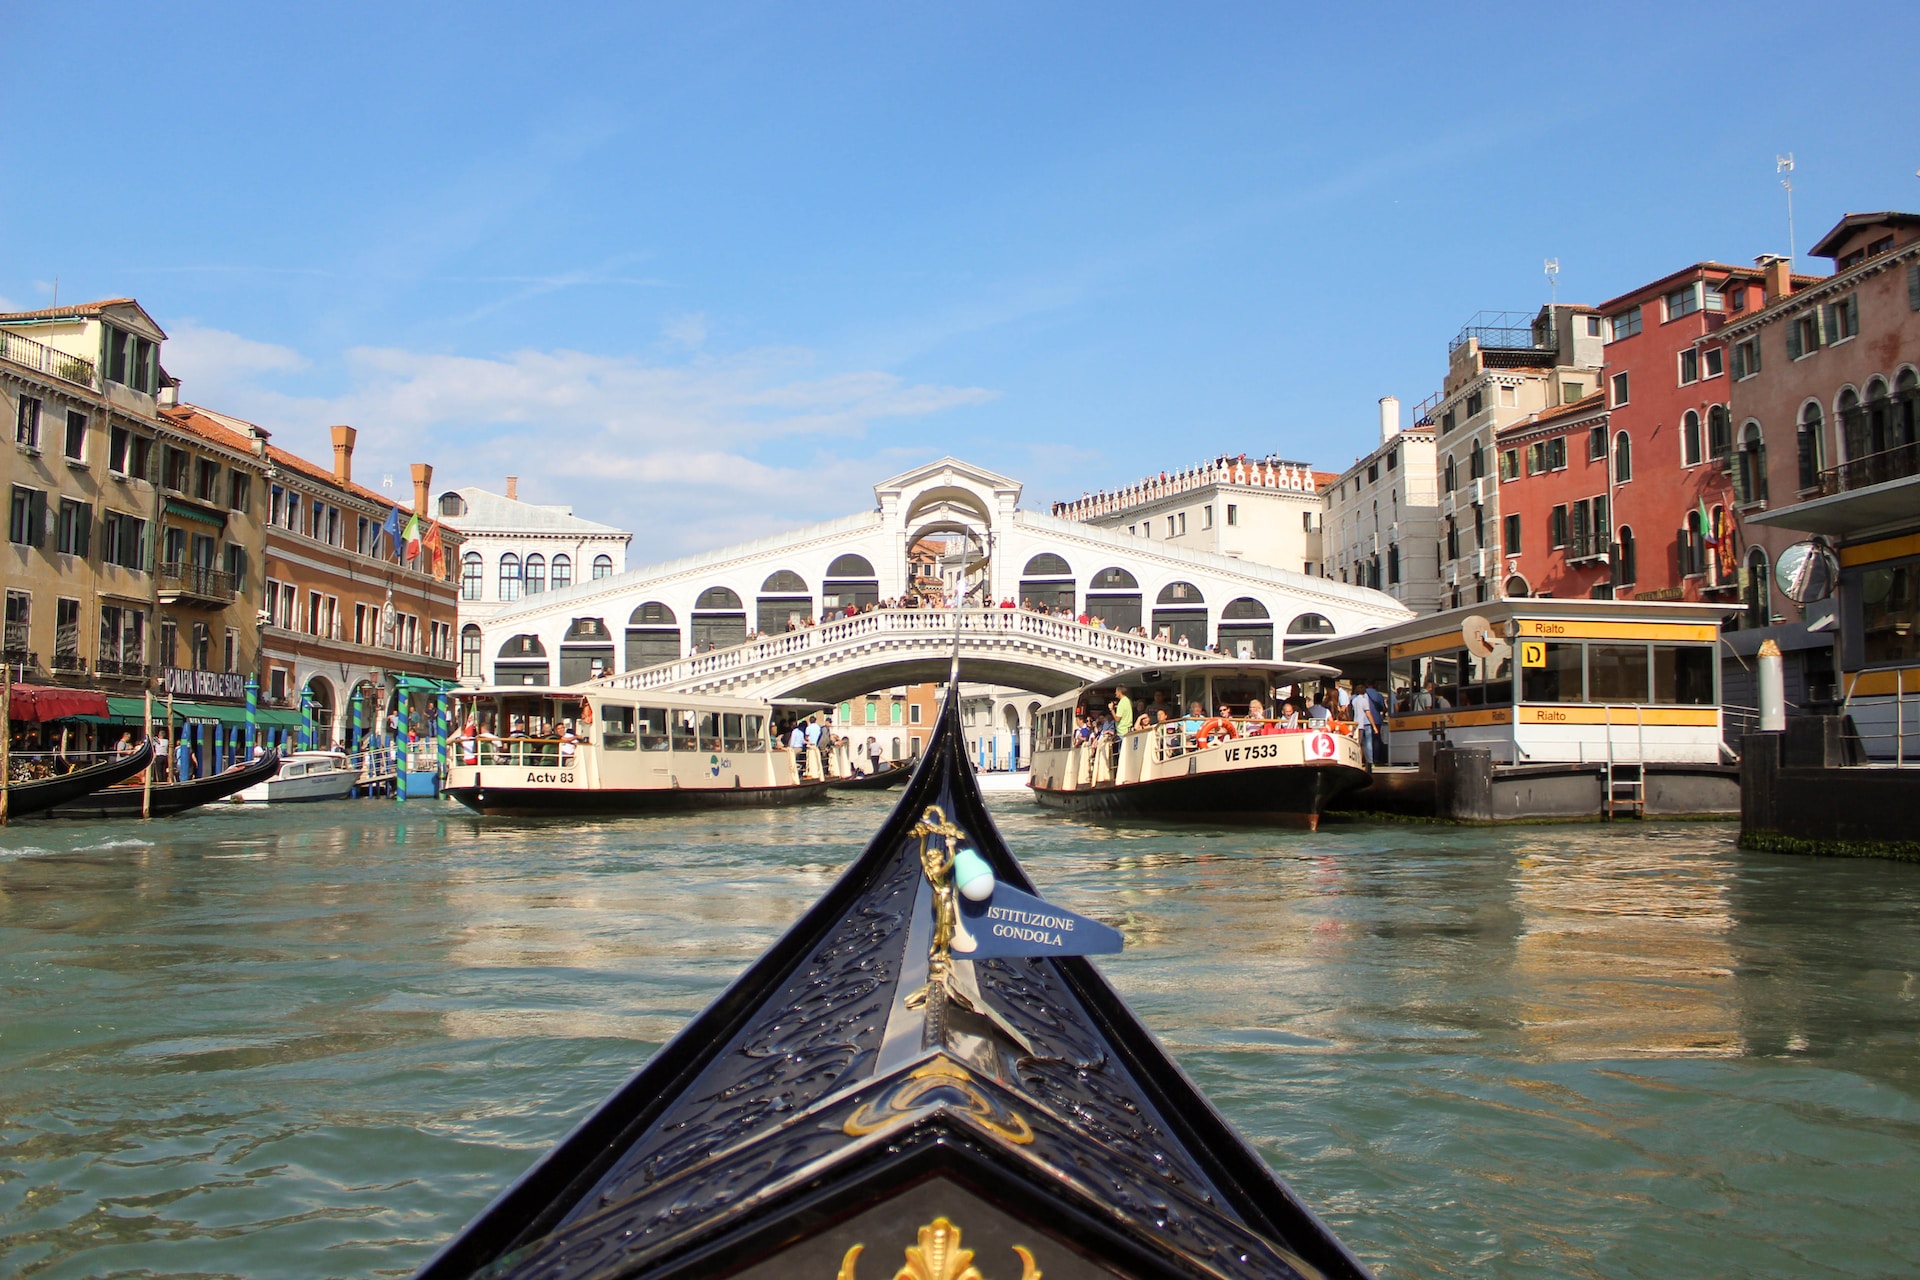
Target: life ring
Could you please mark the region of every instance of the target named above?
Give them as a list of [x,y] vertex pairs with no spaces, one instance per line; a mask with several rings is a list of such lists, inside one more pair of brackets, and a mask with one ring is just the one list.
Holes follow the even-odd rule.
[[578,718],[579,725],[590,726],[593,722],[593,715],[591,703],[583,701]]
[[1206,748],[1218,742],[1239,737],[1238,730],[1230,720],[1217,717],[1205,722],[1195,736],[1195,748]]

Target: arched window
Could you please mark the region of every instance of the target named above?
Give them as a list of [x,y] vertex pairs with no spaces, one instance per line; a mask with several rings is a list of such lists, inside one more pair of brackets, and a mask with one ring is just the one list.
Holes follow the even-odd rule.
[[1457,472],[1454,458],[1450,453],[1446,460],[1444,470],[1444,487],[1446,491],[1451,492],[1457,488]]
[[1209,642],[1207,613],[1203,595],[1195,585],[1187,582],[1173,582],[1162,588],[1158,595],[1152,619],[1152,636],[1173,643],[1183,643],[1189,648],[1204,649]]
[[467,512],[467,504],[457,492],[450,491],[441,495],[438,501],[438,512],[443,518],[464,516]]
[[626,670],[634,670],[681,658],[681,635],[674,610],[664,602],[648,601],[636,607],[629,616],[626,632]]
[[747,618],[741,597],[729,588],[720,586],[706,589],[697,599],[691,621],[691,639],[693,651],[697,653],[738,644],[747,638]]
[[1837,430],[1843,444],[1846,461],[1851,462],[1865,455],[1867,451],[1865,416],[1858,393],[1853,387],[1846,387],[1840,394],[1835,405]]
[[466,551],[462,556],[461,599],[465,601],[478,601],[482,599],[484,587],[484,565],[482,556],[477,551]]
[[1895,429],[1898,445],[1913,445],[1920,436],[1920,424],[1915,420],[1920,409],[1915,400],[1920,399],[1920,377],[1911,367],[1900,371],[1896,379],[1895,390],[1896,407],[1895,418]]
[[1742,429],[1741,439],[1735,460],[1734,475],[1736,500],[1743,504],[1759,504],[1767,501],[1767,483],[1765,446],[1761,426],[1757,421],[1749,420]]
[[1334,633],[1334,625],[1323,616],[1316,613],[1306,613],[1295,617],[1287,626],[1287,635],[1329,635]]
[[1097,591],[1128,589],[1138,589],[1138,583],[1133,574],[1123,568],[1109,567],[1095,574],[1089,585],[1089,589]]
[[1803,408],[1797,431],[1798,486],[1803,492],[1820,486],[1820,473],[1823,468],[1822,412],[1818,403],[1810,401]]
[[1677,566],[1681,578],[1705,573],[1705,530],[1699,512],[1695,510],[1687,513],[1677,538]]
[[809,591],[805,580],[799,575],[789,570],[780,570],[772,574],[765,580],[761,589],[764,594],[805,594]]
[[569,555],[563,553],[554,555],[551,562],[550,583],[552,589],[557,591],[572,584],[572,563]]
[[1473,443],[1469,456],[1469,475],[1471,479],[1479,479],[1485,475],[1485,457],[1481,442],[1477,440]]
[[1227,604],[1222,610],[1218,633],[1220,650],[1231,656],[1259,659],[1272,659],[1274,632],[1268,609],[1260,600],[1249,597],[1240,597]]
[[827,578],[872,578],[876,576],[876,572],[869,560],[859,554],[847,553],[836,557],[829,566],[826,574]]
[[1616,433],[1614,441],[1614,479],[1616,484],[1629,482],[1632,477],[1632,449],[1630,435],[1623,430]]
[[463,677],[480,677],[482,673],[481,668],[481,630],[476,624],[467,624],[462,628],[460,636],[460,670]]
[[1142,601],[1136,577],[1123,568],[1110,566],[1095,573],[1089,583],[1084,611],[1109,628],[1120,631],[1132,631],[1144,625]]
[[1617,530],[1614,560],[1614,582],[1616,586],[1631,586],[1637,582],[1637,554],[1633,530],[1628,526],[1622,525]]
[[494,671],[494,683],[500,685],[547,686],[551,674],[543,642],[533,634],[520,634],[511,638],[503,644],[498,653]]
[[544,593],[546,586],[546,564],[544,556],[534,552],[526,557],[523,573],[525,595],[529,596]]
[[1525,599],[1530,595],[1530,587],[1525,577],[1515,573],[1507,578],[1503,587],[1503,594],[1508,598],[1514,598]]
[[1747,580],[1743,594],[1746,614],[1745,625],[1755,628],[1765,627],[1771,624],[1770,587],[1767,556],[1763,548],[1756,546],[1750,548],[1747,561]]
[[705,589],[696,600],[695,611],[722,610],[740,610],[744,608],[741,598],[729,588],[722,586]]
[[521,593],[521,567],[519,558],[516,554],[508,552],[501,556],[499,567],[499,599],[504,602],[519,600]]
[[1204,604],[1204,597],[1197,587],[1187,582],[1174,582],[1161,589],[1156,600],[1160,604]]
[[1707,443],[1709,456],[1716,460],[1730,456],[1732,443],[1729,412],[1726,406],[1716,405],[1709,409],[1707,419]]
[[1697,412],[1690,409],[1683,414],[1681,433],[1683,454],[1683,466],[1696,466],[1703,461],[1702,446],[1701,422]]
[[593,580],[599,580],[611,577],[614,570],[612,558],[605,554],[595,555],[591,568],[591,576]]
[[1047,578],[1072,577],[1072,571],[1065,559],[1053,553],[1043,553],[1030,558],[1023,571],[1023,576],[1033,578]]

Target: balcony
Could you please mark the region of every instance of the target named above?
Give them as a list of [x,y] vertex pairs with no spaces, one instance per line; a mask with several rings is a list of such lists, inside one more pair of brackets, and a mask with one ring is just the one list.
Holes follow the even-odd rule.
[[1915,510],[1920,510],[1920,441],[1913,441],[1855,458],[1820,473],[1819,497],[1746,516],[1746,523],[1849,538],[1911,523]]
[[1609,561],[1611,553],[1611,539],[1609,533],[1575,535],[1563,549],[1569,565],[1592,561]]
[[0,330],[0,356],[44,374],[90,389],[98,389],[96,369],[91,361],[59,351],[9,331]]
[[233,574],[205,565],[169,561],[158,566],[157,579],[160,604],[199,604],[219,607],[232,603],[236,594]]
[[1478,344],[1485,367],[1510,367],[1526,365],[1552,366],[1558,362],[1558,337],[1552,323],[1542,323],[1536,312],[1481,311],[1473,315],[1449,344],[1449,355],[1472,341]]
[[1910,478],[1920,473],[1920,440],[1896,445],[1882,451],[1853,459],[1820,473],[1820,490],[1823,497]]
[[6,665],[33,668],[39,666],[37,657],[30,649],[29,628],[26,622],[6,622],[0,636],[0,661]]
[[98,678],[144,682],[152,675],[152,668],[144,662],[137,659],[123,659],[102,654],[95,663],[95,673]]
[[55,648],[51,663],[51,669],[55,674],[72,675],[85,674],[88,662],[79,651],[79,628],[76,624],[56,627]]

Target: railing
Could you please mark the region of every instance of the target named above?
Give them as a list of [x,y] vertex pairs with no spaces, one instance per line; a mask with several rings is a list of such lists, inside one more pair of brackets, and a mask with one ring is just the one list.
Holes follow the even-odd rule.
[[0,330],[0,356],[29,367],[39,372],[79,385],[97,389],[96,370],[92,361],[56,350],[38,342],[5,330]]
[[224,602],[233,600],[235,594],[234,575],[210,566],[192,563],[168,562],[160,565],[157,570],[159,589],[162,593],[189,595],[199,598]]
[[1920,441],[1912,441],[1854,459],[1820,472],[1820,492],[1826,496],[1896,480],[1910,478],[1920,473]]
[[1427,427],[1431,428],[1434,424],[1433,412],[1444,398],[1444,391],[1436,391],[1413,407],[1411,422],[1414,428]]
[[1059,518],[1082,521],[1108,515],[1173,495],[1216,483],[1311,493],[1316,491],[1316,476],[1308,464],[1276,459],[1251,460],[1243,455],[1236,457],[1221,457],[1194,467],[1149,478],[1116,491],[1101,491],[1070,502],[1055,502],[1050,513]]
[[0,643],[9,654],[26,650],[29,645],[29,624],[24,622],[6,622],[4,626],[4,631],[0,633]]
[[[605,678],[595,683],[599,688],[635,690],[692,684],[763,665],[869,641],[893,638],[921,638],[929,640],[952,636],[956,629],[954,610],[878,610],[804,629]],[[1097,657],[1117,660],[1127,666],[1206,660],[1220,655],[1021,609],[969,609],[960,611],[958,630],[965,636],[1022,636],[1054,643]]]
[[1610,555],[1611,547],[1611,534],[1586,534],[1573,536],[1565,546],[1565,558],[1570,562],[1600,558]]
[[134,680],[146,680],[152,673],[152,668],[146,662],[136,659],[123,659],[102,655],[95,662],[95,674],[101,677]]
[[1465,345],[1469,339],[1477,340],[1482,349],[1556,351],[1558,337],[1550,328],[1542,335],[1536,335],[1534,323],[1535,314],[1527,312],[1483,311],[1475,313],[1449,344],[1449,353]]

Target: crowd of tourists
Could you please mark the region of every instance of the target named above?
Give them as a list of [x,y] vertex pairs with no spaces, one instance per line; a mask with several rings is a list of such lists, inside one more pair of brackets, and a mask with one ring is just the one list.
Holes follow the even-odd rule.
[[1127,734],[1156,732],[1162,735],[1163,749],[1173,754],[1202,749],[1226,738],[1255,737],[1305,730],[1342,732],[1356,736],[1367,764],[1386,764],[1389,726],[1388,701],[1384,693],[1362,678],[1348,686],[1325,680],[1316,686],[1290,685],[1270,689],[1268,700],[1255,697],[1242,706],[1223,704],[1209,711],[1198,699],[1184,710],[1163,691],[1157,691],[1150,702],[1137,705],[1123,685],[1103,707],[1084,705],[1077,710],[1074,735],[1076,744],[1116,741]]

